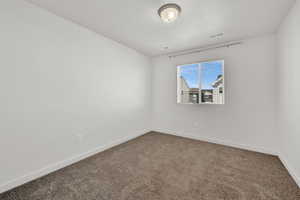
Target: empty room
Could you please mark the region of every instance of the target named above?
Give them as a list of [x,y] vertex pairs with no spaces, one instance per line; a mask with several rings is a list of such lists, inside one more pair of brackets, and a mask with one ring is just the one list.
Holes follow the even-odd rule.
[[0,191],[0,200],[300,200],[300,81],[300,0],[59,0],[0,0]]

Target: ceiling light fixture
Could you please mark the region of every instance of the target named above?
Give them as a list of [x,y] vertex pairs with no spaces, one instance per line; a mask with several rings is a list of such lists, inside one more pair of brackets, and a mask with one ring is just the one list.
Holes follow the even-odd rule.
[[178,4],[170,3],[169,3],[162,6],[158,9],[158,13],[162,20],[163,21],[167,23],[168,23],[172,22],[176,20],[180,14],[181,10],[180,6],[176,5]]

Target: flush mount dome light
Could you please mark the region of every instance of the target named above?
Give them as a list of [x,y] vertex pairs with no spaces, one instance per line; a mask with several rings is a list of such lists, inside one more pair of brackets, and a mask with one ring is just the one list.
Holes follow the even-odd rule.
[[158,13],[161,18],[164,22],[168,23],[172,22],[176,20],[180,14],[181,10],[180,6],[176,5],[178,4],[171,3],[169,3],[164,5],[159,8]]

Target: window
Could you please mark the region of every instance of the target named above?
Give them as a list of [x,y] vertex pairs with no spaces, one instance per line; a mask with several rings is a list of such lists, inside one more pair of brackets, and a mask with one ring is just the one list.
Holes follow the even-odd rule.
[[177,102],[184,104],[224,104],[224,60],[215,60],[217,61],[201,62],[193,64],[188,64],[177,66]]

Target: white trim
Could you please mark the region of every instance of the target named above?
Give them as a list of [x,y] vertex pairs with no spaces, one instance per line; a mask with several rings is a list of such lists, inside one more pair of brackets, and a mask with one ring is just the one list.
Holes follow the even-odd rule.
[[241,149],[257,152],[266,154],[271,155],[278,156],[278,153],[270,150],[258,147],[254,147],[247,145],[243,144],[239,144],[232,142],[227,141],[219,139],[205,137],[200,135],[186,134],[182,134],[177,132],[167,131],[157,129],[153,132],[158,132],[176,136],[192,139],[217,144],[228,146]]
[[294,167],[293,168],[291,164],[290,163],[292,162],[287,162],[289,161],[285,158],[287,157],[282,154],[281,154],[278,156],[280,160],[288,171],[291,176],[294,180],[298,186],[300,190],[300,177],[298,177],[296,171]]
[[[177,104],[188,105],[224,105],[225,103],[225,87],[226,89],[225,82],[225,73],[224,69],[225,63],[225,59],[212,59],[208,60],[200,61],[188,64],[186,64],[176,65],[177,71],[176,69],[177,77],[177,95],[176,100],[177,98]],[[181,89],[179,84],[180,80],[179,80],[181,76],[180,75],[180,70],[182,66],[193,65],[198,65],[198,76],[199,78],[198,83],[199,91],[203,90],[202,89],[201,74],[202,64],[204,63],[208,63],[210,62],[222,62],[223,88],[223,102],[221,103],[210,103],[206,102],[204,103],[200,101],[202,97],[202,95],[200,92],[198,96],[199,103],[182,103],[181,100],[181,95],[179,95],[179,90],[181,94],[181,90],[183,89]]]
[[58,170],[68,166],[77,162],[84,159],[101,152],[118,145],[143,135],[148,132],[150,132],[150,130],[145,130],[138,133],[126,136],[126,137],[117,140],[105,145],[103,145],[94,149],[78,155],[74,156],[70,158],[50,165],[33,172],[31,172],[20,177],[7,182],[1,185],[0,186],[0,194],[11,189],[31,181],[41,177]]
[[262,153],[275,156],[279,156],[278,157],[285,167],[300,189],[300,177],[298,177],[296,171],[283,155],[283,154],[265,149],[256,147],[252,147],[248,145],[241,144],[237,144],[235,143],[222,140],[218,139],[214,139],[201,136],[197,135],[197,136],[189,134],[180,134],[172,132],[166,131],[162,131],[157,129],[155,132],[177,136],[187,138],[196,140],[200,140],[206,142],[223,145],[241,149]]
[[[10,181],[0,186],[0,193],[4,192],[28,182],[36,179],[63,168],[96,154],[113,147],[133,139],[143,135],[146,133],[151,132],[150,130],[146,130],[142,132],[144,133],[135,134],[127,136],[121,139],[115,141],[106,145],[101,146],[89,151],[62,161],[53,164],[45,167],[39,170],[35,171]],[[178,134],[173,132],[157,130],[153,132],[159,132],[171,135],[188,138],[218,144],[224,145],[247,150],[263,153],[271,155],[278,155],[281,161],[300,188],[300,177],[298,177],[296,171],[289,163],[282,154],[280,154],[260,148],[255,147],[251,147],[247,145],[234,144],[234,143],[217,139],[209,138],[197,135]]]

